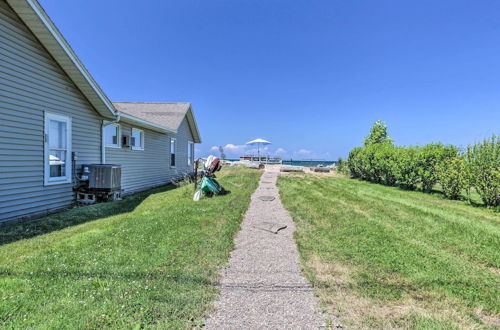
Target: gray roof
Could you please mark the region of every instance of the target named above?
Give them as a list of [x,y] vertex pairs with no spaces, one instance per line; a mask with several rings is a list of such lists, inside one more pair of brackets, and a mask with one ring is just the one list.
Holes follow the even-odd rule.
[[117,111],[166,128],[175,132],[177,131],[184,118],[186,117],[196,143],[200,143],[201,139],[195,119],[192,110],[191,103],[185,102],[181,102],[177,103],[173,102],[112,102]]
[[176,131],[184,118],[190,107],[190,103],[161,103],[139,102],[112,102],[117,111],[154,123],[172,130]]

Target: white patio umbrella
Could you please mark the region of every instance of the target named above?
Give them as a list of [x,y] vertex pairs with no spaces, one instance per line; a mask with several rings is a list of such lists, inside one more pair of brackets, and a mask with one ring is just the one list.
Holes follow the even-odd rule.
[[258,139],[255,139],[246,143],[246,145],[256,145],[258,148],[258,159],[260,163],[260,146],[271,144],[272,143],[268,141],[260,138],[256,138]]

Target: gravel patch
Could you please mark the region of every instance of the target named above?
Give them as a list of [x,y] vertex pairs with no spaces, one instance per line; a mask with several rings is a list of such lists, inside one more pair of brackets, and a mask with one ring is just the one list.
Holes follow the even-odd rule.
[[[205,321],[205,328],[210,329],[315,329],[323,327],[325,320],[319,310],[317,301],[308,282],[300,273],[298,252],[293,237],[295,226],[290,216],[282,206],[276,184],[279,167],[266,166],[264,177],[272,183],[272,189],[262,188],[262,180],[252,197],[250,206],[241,225],[241,229],[235,240],[235,249],[231,254],[228,267],[221,270],[220,297],[214,304],[214,311]],[[287,227],[275,234],[258,228],[263,222],[276,223]],[[263,195],[275,197],[273,201],[262,201],[258,197]]]

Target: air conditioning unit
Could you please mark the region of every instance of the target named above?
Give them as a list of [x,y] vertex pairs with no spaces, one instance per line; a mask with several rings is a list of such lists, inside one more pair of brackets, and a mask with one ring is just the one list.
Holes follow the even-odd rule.
[[121,165],[109,164],[91,164],[87,165],[82,165],[88,168],[88,188],[95,191],[102,191],[109,192],[114,191],[121,190]]
[[126,135],[122,135],[122,147],[130,147],[130,136]]

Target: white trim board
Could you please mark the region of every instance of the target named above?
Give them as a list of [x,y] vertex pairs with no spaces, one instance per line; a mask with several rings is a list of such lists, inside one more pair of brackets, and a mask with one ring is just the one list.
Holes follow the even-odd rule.
[[[72,183],[72,122],[71,117],[52,113],[45,111],[44,114],[44,184],[45,186],[61,184]],[[49,153],[50,148],[49,144],[50,134],[49,124],[50,120],[54,120],[66,123],[66,157],[65,170],[66,174],[64,177],[52,178],[50,176],[50,158],[49,160],[50,152]]]

